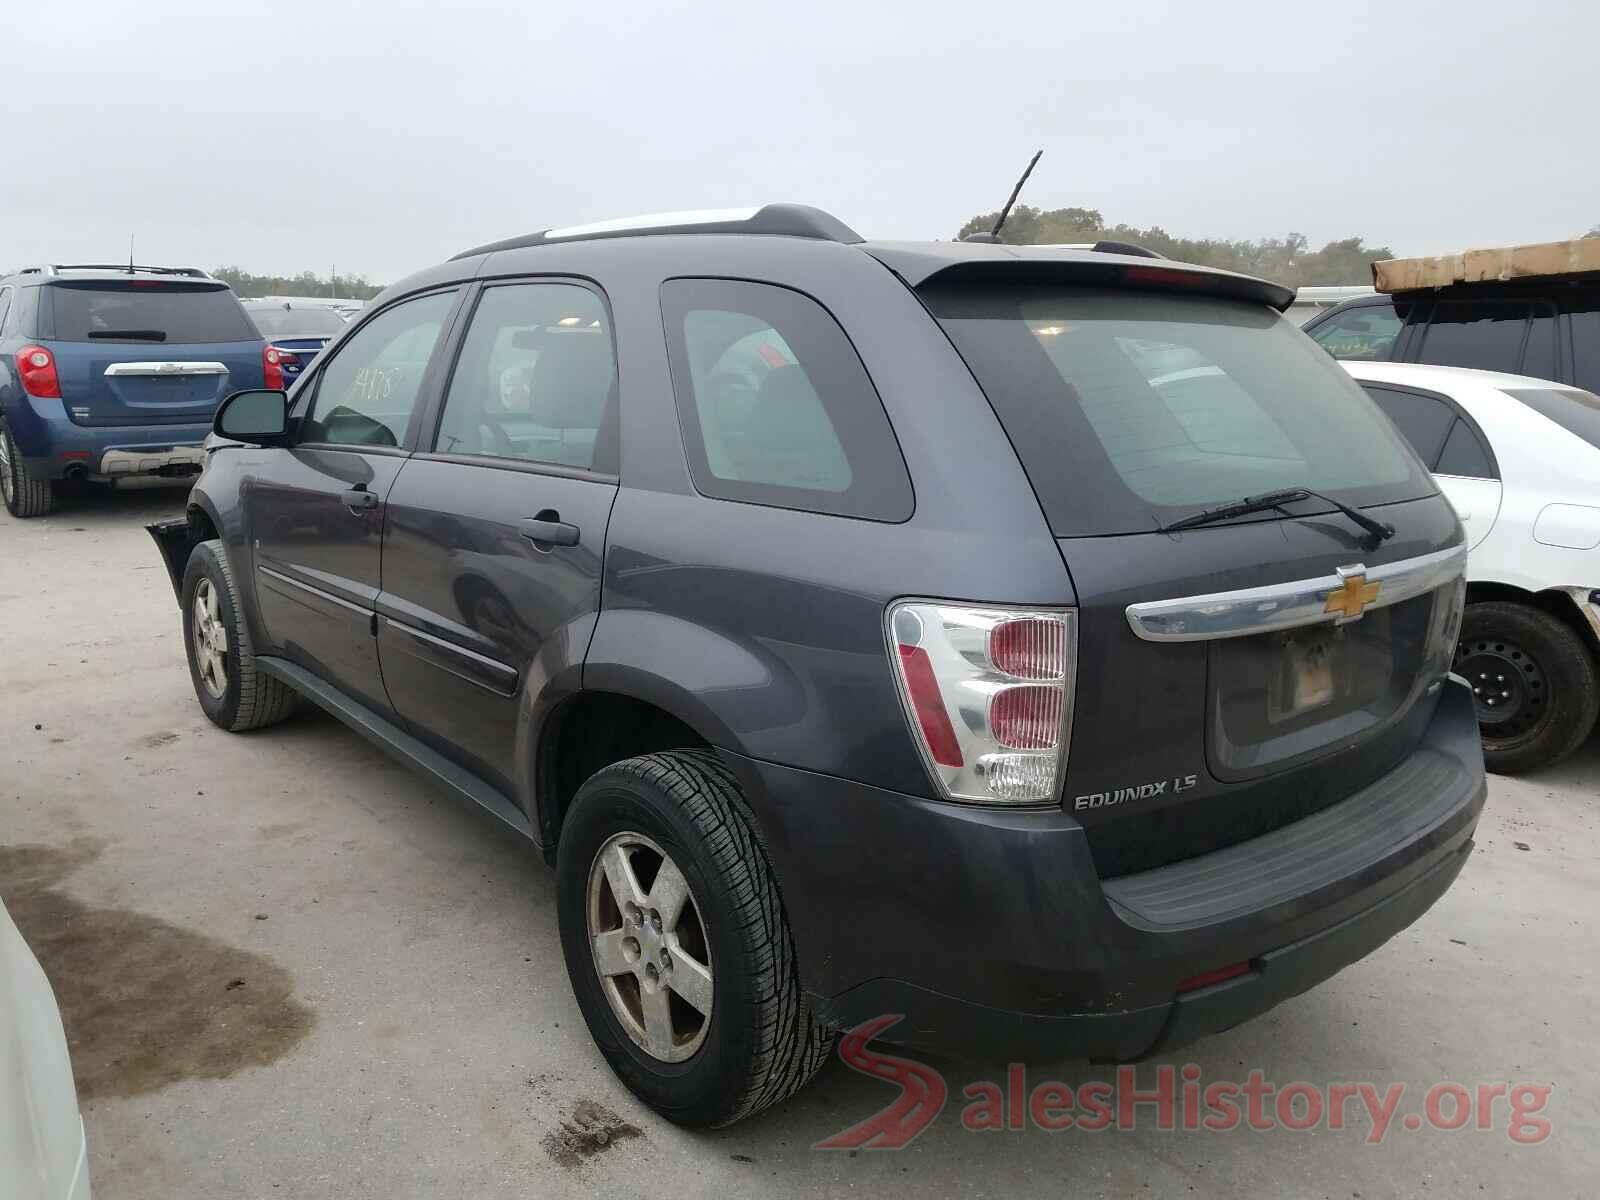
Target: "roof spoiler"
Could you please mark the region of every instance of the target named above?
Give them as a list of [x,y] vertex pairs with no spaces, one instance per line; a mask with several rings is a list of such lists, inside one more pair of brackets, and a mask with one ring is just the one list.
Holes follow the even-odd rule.
[[1104,252],[1060,254],[1027,254],[1028,246],[993,247],[1001,253],[952,261],[948,256],[870,245],[865,248],[901,276],[911,286],[919,290],[933,286],[1018,283],[1037,284],[1075,284],[1146,289],[1237,298],[1284,310],[1294,301],[1295,290],[1260,278],[1175,261]]

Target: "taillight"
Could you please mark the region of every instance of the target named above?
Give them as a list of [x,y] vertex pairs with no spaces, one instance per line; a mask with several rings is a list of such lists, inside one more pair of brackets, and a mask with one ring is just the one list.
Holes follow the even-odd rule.
[[23,389],[28,395],[41,398],[61,398],[60,384],[52,352],[41,346],[29,344],[16,353],[17,368]]
[[1054,800],[1065,761],[1075,680],[1076,614],[1071,611],[1030,611],[907,600],[890,606],[887,617],[893,662],[913,734],[939,791],[952,800],[1029,805]]
[[276,347],[269,345],[264,346],[262,354],[264,387],[270,390],[278,390],[284,387],[284,378],[281,353]]
[[300,369],[301,361],[298,355],[292,352],[284,350],[279,350],[279,360],[281,367],[287,372]]

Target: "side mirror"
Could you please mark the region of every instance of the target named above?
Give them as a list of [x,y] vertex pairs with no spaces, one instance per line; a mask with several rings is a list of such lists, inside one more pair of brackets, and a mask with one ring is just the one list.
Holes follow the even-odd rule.
[[229,394],[219,407],[213,420],[213,430],[220,438],[266,446],[284,445],[287,435],[289,405],[286,393],[281,390],[242,390]]

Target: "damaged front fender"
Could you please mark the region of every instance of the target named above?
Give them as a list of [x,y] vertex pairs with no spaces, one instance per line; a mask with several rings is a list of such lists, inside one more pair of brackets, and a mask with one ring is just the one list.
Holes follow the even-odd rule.
[[181,518],[147,525],[146,528],[156,542],[166,567],[175,595],[181,604],[183,579],[189,556],[195,546],[204,539],[204,532],[192,518]]

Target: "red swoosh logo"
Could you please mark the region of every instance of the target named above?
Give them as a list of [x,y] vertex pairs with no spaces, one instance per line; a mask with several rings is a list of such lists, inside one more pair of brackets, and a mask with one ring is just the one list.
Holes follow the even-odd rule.
[[878,1053],[868,1048],[869,1041],[903,1019],[899,1013],[873,1018],[849,1031],[840,1042],[840,1059],[854,1071],[898,1086],[902,1093],[879,1113],[814,1145],[818,1149],[900,1149],[909,1143],[937,1118],[947,1099],[947,1086],[941,1075],[931,1067],[916,1061]]

